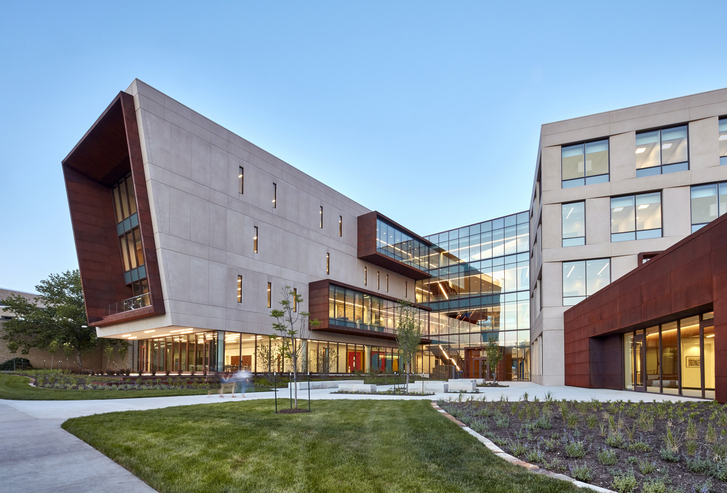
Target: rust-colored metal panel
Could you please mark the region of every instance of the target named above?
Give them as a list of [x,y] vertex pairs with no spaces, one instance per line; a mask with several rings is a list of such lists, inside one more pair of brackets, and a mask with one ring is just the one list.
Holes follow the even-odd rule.
[[[133,96],[120,92],[62,163],[87,313],[90,325],[102,326],[165,313],[144,172]],[[108,306],[132,297],[133,291],[124,281],[122,261],[113,206],[111,186],[130,171],[136,198],[137,212],[150,294],[150,307],[109,315]]]
[[[570,385],[623,389],[623,351],[621,334],[712,310],[714,311],[715,336],[715,358],[720,361],[727,357],[727,215],[716,220],[687,237],[564,313],[566,383]],[[716,397],[719,402],[727,402],[727,366],[716,365]],[[581,369],[584,364],[588,367],[588,382],[582,380]]]

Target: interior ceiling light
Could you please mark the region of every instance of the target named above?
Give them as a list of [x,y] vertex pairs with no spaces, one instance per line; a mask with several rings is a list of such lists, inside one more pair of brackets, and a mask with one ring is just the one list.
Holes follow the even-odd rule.
[[574,207],[571,207],[570,211],[569,212],[566,217],[566,221],[569,218],[574,209]]
[[641,204],[643,205],[639,205],[638,208],[640,210],[648,208],[651,205],[649,204]]
[[722,141],[727,140],[727,133],[723,134],[721,134],[719,138],[719,141]]
[[669,149],[672,145],[672,143],[666,143],[668,144],[663,144],[662,147],[663,151],[665,149]]
[[644,152],[645,152],[646,148],[642,147],[643,148],[637,148],[635,152],[636,154],[640,154]]
[[128,337],[132,335],[130,334],[125,334],[120,337]]
[[604,269],[609,266],[609,263],[606,263],[603,268],[599,271],[597,275],[599,275],[604,271],[602,270],[606,270]]
[[567,273],[567,277],[571,277],[570,276],[573,271],[575,266],[572,266],[568,274]]
[[155,332],[155,329],[151,329],[153,330],[147,330],[143,332],[145,333],[151,333]]
[[613,212],[621,212],[623,209],[623,207],[618,207],[613,209]]

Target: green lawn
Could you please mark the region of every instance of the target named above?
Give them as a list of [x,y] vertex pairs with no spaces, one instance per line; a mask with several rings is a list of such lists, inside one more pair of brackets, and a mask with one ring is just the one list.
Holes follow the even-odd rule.
[[77,400],[110,399],[190,395],[207,394],[208,390],[204,389],[174,390],[131,390],[127,391],[101,390],[74,390],[39,388],[28,386],[30,381],[28,377],[4,374],[0,374],[0,399],[23,400]]
[[70,419],[62,427],[87,442],[161,492],[236,491],[335,492],[463,492],[467,491],[500,492],[556,492],[579,491],[571,484],[532,473],[499,459],[475,439],[434,410],[428,401],[382,401],[372,400],[314,401],[312,414],[275,415],[270,399],[167,408],[159,410],[111,413]]

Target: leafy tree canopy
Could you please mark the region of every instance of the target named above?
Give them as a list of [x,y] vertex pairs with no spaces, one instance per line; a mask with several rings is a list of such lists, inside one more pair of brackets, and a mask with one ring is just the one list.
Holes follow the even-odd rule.
[[402,360],[406,367],[406,390],[408,393],[409,377],[411,371],[412,363],[421,342],[422,334],[421,329],[421,325],[410,303],[403,300],[399,302],[399,313],[398,313],[395,333]]
[[81,355],[96,347],[97,341],[95,328],[87,326],[87,320],[79,272],[75,270],[57,274],[52,274],[46,279],[41,281],[36,287],[38,294],[34,303],[19,295],[13,295],[1,300],[0,304],[5,305],[4,311],[14,313],[15,317],[3,323],[4,332],[0,338],[6,341],[9,351],[16,352],[19,348],[22,354],[28,354],[31,348],[54,352],[60,347],[69,352],[75,352],[77,364],[81,367]]

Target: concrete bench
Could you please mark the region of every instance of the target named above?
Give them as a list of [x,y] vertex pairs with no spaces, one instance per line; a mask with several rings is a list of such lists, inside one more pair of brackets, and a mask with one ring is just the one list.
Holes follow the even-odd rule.
[[448,382],[449,392],[458,392],[462,391],[467,392],[474,392],[477,390],[476,383],[472,380],[466,380],[462,379],[458,380],[451,380],[451,378]]
[[[364,380],[353,380],[337,381],[310,381],[310,390],[321,389],[338,389],[339,384],[343,383],[350,384],[364,384]],[[308,381],[298,382],[297,384],[297,390],[308,390]],[[289,389],[293,388],[293,381],[288,384]]]
[[427,393],[431,392],[438,393],[444,393],[448,392],[449,387],[447,382],[435,381],[428,381],[423,380],[413,383],[415,384],[410,384],[410,388],[417,392]]
[[342,383],[338,385],[338,391],[349,392],[360,392],[373,393],[377,391],[377,386],[373,384],[364,384],[346,383]]

